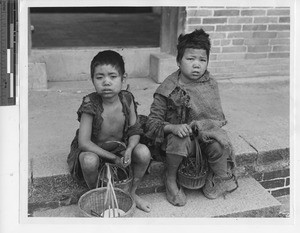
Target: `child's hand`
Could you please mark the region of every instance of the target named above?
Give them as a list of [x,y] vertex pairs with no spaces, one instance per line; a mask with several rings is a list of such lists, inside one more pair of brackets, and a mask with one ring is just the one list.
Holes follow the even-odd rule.
[[172,128],[172,132],[173,134],[178,136],[182,138],[185,137],[190,136],[192,133],[192,128],[187,124],[182,124],[178,125],[173,125]]
[[129,148],[128,147],[125,151],[125,152],[122,159],[123,159],[123,166],[126,167],[130,165],[131,163],[131,158],[132,150]]
[[124,167],[123,161],[125,160],[123,160],[124,158],[125,157],[121,157],[121,158],[117,156],[116,157],[113,161],[114,163],[115,164],[121,167]]

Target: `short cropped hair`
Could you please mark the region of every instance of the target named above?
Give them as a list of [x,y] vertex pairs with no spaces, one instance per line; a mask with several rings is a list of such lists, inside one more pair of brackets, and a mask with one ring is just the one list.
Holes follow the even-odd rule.
[[91,76],[92,80],[95,70],[96,66],[101,65],[110,65],[114,67],[118,70],[121,75],[124,75],[125,71],[125,67],[123,57],[118,53],[114,51],[110,50],[107,50],[99,52],[96,56],[95,56],[91,62],[90,68]]
[[178,38],[177,50],[177,54],[176,61],[180,62],[183,56],[186,49],[189,48],[198,49],[202,49],[206,50],[207,58],[209,61],[209,57],[211,45],[210,41],[209,36],[203,29],[197,29],[192,32],[193,33],[185,34],[186,35],[181,34]]

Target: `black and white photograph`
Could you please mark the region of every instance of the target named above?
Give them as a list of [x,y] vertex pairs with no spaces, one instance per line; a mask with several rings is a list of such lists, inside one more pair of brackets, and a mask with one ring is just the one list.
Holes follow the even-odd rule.
[[138,231],[140,225],[151,228],[157,224],[166,231],[170,225],[175,231],[203,229],[241,231],[240,225],[244,224],[255,231],[258,224],[266,230],[294,232],[299,204],[296,197],[296,168],[299,164],[297,157],[296,127],[299,79],[297,80],[297,42],[296,1],[185,1],[128,1],[10,0],[1,0],[1,55],[0,156],[1,176],[0,215],[0,232],[40,232],[37,227],[46,224],[54,231],[56,224],[64,225],[62,229],[77,232],[91,225],[90,231],[111,230]]

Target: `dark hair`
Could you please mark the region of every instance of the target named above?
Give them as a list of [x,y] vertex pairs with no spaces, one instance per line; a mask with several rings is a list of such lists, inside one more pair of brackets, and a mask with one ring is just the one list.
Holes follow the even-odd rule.
[[123,57],[118,53],[114,51],[110,50],[106,50],[100,52],[95,56],[91,62],[90,69],[91,74],[91,78],[93,78],[95,67],[99,65],[111,65],[117,69],[121,75],[124,75],[125,72],[124,63]]
[[209,57],[211,45],[210,41],[209,36],[203,29],[197,29],[192,32],[193,33],[185,34],[186,35],[181,34],[178,38],[177,50],[177,54],[176,61],[180,62],[184,54],[185,50],[185,49],[190,48],[198,49],[202,49],[206,50],[207,58],[209,61]]

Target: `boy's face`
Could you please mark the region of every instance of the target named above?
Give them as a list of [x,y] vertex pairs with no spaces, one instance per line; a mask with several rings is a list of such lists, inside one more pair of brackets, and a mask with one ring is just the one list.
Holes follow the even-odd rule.
[[97,93],[101,95],[104,98],[110,98],[116,96],[121,91],[122,87],[123,78],[125,78],[125,74],[123,77],[119,72],[118,69],[111,65],[99,65],[95,67],[95,70],[93,76],[93,84],[95,88]]
[[177,63],[181,71],[181,75],[180,77],[183,82],[185,81],[188,82],[190,81],[199,79],[205,72],[207,68],[208,64],[208,60],[206,52],[204,49],[202,49],[186,48],[183,56],[180,62]]

